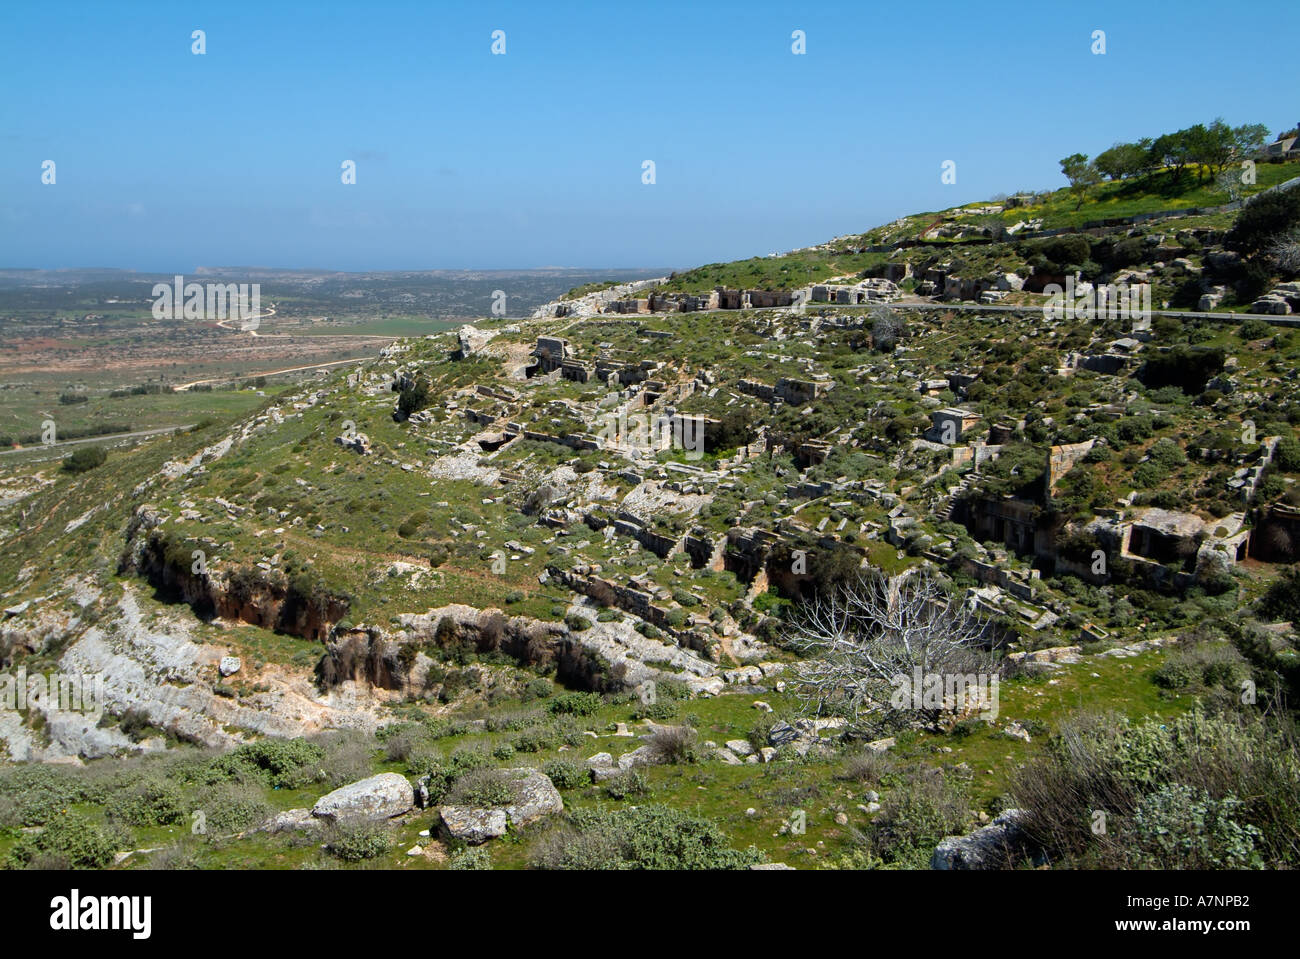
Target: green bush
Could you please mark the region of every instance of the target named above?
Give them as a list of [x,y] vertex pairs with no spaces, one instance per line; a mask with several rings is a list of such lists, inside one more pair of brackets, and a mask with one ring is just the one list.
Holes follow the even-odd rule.
[[300,739],[288,740],[267,739],[238,746],[230,752],[212,761],[209,767],[208,782],[213,783],[227,780],[260,781],[274,788],[298,788],[315,780],[319,763],[325,758],[325,751],[318,745]]
[[264,799],[261,789],[251,784],[226,783],[209,790],[202,800],[201,808],[206,817],[209,833],[226,834],[239,832],[256,827],[272,816],[275,810]]
[[1261,859],[1254,845],[1261,833],[1255,826],[1238,822],[1244,804],[1231,794],[1219,800],[1212,800],[1205,790],[1197,790],[1182,783],[1165,784],[1141,801],[1134,813],[1130,842],[1125,847],[1132,868],[1147,868],[1189,870],[1250,868],[1261,866]]
[[649,785],[648,781],[642,772],[633,768],[617,774],[604,781],[603,788],[607,796],[616,800],[645,796],[649,791]]
[[110,819],[134,826],[160,826],[175,825],[187,820],[187,815],[181,790],[173,783],[156,779],[145,779],[131,789],[118,792],[109,798],[107,813]]
[[1273,464],[1278,470],[1290,473],[1300,472],[1300,441],[1293,436],[1284,436],[1278,442],[1274,453]]
[[333,824],[326,830],[325,847],[330,853],[347,862],[355,862],[372,859],[384,854],[392,848],[394,840],[388,823],[363,822],[358,821]]
[[640,703],[634,710],[631,717],[635,720],[647,719],[657,721],[661,721],[673,718],[677,713],[680,706],[677,702],[658,699],[652,703]]
[[909,770],[904,780],[889,790],[885,796],[866,841],[870,850],[885,863],[910,868],[926,868],[929,864],[934,848],[945,836],[965,833],[968,815],[967,806],[958,786],[936,769],[922,767]]
[[94,446],[87,446],[78,449],[64,459],[62,467],[65,471],[76,474],[83,473],[100,466],[107,460],[107,454],[102,447]]
[[468,847],[453,854],[450,858],[448,868],[452,870],[491,870],[493,866],[490,854],[486,848],[480,847]]
[[725,834],[710,820],[661,805],[651,804],[634,809],[604,810],[575,810],[567,815],[567,821],[554,829],[539,842],[533,861],[534,866],[550,869],[611,870],[634,869],[671,870],[701,870],[742,869],[762,861],[762,855],[753,848],[743,851],[730,848]]
[[74,811],[67,811],[54,816],[40,832],[21,836],[9,853],[8,864],[11,868],[22,868],[28,866],[42,866],[48,868],[66,867],[88,869],[101,869],[110,864],[114,858],[115,846],[108,833],[88,817]]
[[1270,621],[1281,621],[1300,622],[1300,566],[1293,566],[1286,569],[1270,587],[1259,603],[1261,615]]
[[1263,339],[1272,336],[1273,328],[1267,321],[1260,319],[1249,319],[1242,323],[1237,332],[1237,336],[1242,339],[1248,341]]
[[554,691],[554,686],[550,681],[544,678],[530,680],[522,691],[521,699],[526,702],[536,699],[544,699],[550,697]]
[[563,759],[553,759],[547,761],[543,766],[543,772],[550,779],[557,789],[566,790],[580,787],[590,781],[588,770],[577,762]]
[[408,763],[408,770],[413,775],[429,777],[426,784],[431,804],[441,802],[458,779],[476,770],[484,769],[490,765],[490,761],[486,754],[478,750],[460,749],[453,752],[447,760],[443,761],[434,756],[430,758],[417,770]]
[[500,743],[493,748],[492,754],[495,759],[503,761],[507,761],[514,757],[515,753],[515,749],[510,743]]
[[515,801],[517,790],[503,772],[498,770],[480,769],[469,773],[457,780],[447,794],[445,802],[449,804],[481,808],[505,806]]
[[[1136,855],[1145,865],[1171,869],[1191,860],[1256,861],[1243,842],[1248,837],[1261,862],[1271,868],[1293,867],[1300,862],[1300,770],[1294,728],[1264,717],[1227,713],[1211,717],[1197,710],[1169,721],[1135,724],[1113,717],[1084,717],[1065,724],[1049,744],[1049,754],[1017,771],[1011,790],[1017,805],[1026,811],[1024,827],[1055,862],[1075,868],[1131,868]],[[1159,836],[1171,821],[1201,816],[1206,832]],[[1090,829],[1097,811],[1105,812],[1109,827],[1100,835]],[[1195,841],[1187,848],[1176,844],[1189,837]]]
[[553,715],[564,714],[578,716],[588,716],[596,712],[603,704],[603,700],[598,694],[586,692],[574,692],[562,694],[549,701],[546,706],[547,710]]

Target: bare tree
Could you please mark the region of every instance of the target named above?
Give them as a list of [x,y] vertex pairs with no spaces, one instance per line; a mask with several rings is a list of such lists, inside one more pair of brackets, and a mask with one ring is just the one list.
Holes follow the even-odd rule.
[[[877,573],[866,573],[803,607],[788,636],[791,645],[810,657],[796,667],[797,694],[812,713],[842,715],[856,728],[877,730],[937,721],[980,677],[998,674],[997,657],[985,646],[990,624],[948,591],[933,573],[923,570],[889,579]],[[922,682],[928,689],[937,684],[945,693],[940,701],[899,693],[914,693]]]
[[872,331],[872,340],[877,349],[888,352],[893,348],[900,339],[906,335],[906,324],[896,311],[882,304],[878,304],[872,307],[871,314],[873,318]]
[[1228,198],[1230,202],[1235,202],[1241,199],[1243,192],[1243,185],[1240,171],[1232,169],[1224,169],[1216,176],[1216,183],[1219,188]]
[[1300,271],[1300,231],[1293,231],[1277,237],[1270,242],[1266,250],[1268,257],[1278,270],[1286,274],[1294,274]]

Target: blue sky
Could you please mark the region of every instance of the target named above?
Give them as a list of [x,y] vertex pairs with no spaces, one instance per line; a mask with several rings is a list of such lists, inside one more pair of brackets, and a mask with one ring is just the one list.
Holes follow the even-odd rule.
[[[1300,33],[1300,3],[1002,3],[690,3],[225,3],[5,3],[0,25],[0,267],[110,267],[183,272],[205,265],[388,269],[687,266],[790,249],[922,211],[1022,189],[1063,185],[1057,159],[1222,116],[1231,123],[1264,122],[1275,132],[1300,120],[1288,42]],[[1106,55],[1091,54],[1092,30],[1106,31]],[[194,29],[206,31],[206,55],[190,53]],[[340,164],[356,162],[357,184],[340,183]],[[957,164],[956,185],[939,181],[945,159]],[[496,29],[506,31],[506,55],[489,52]],[[57,164],[55,186],[41,184],[41,163]],[[790,52],[795,29],[806,31],[806,55]],[[656,184],[640,182],[646,159],[656,163]]]

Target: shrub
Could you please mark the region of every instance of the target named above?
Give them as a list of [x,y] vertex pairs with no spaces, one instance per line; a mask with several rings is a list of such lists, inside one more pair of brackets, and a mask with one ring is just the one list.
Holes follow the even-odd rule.
[[131,789],[116,793],[110,798],[106,808],[109,819],[135,826],[158,826],[175,825],[185,821],[187,815],[180,789],[172,783],[157,779],[145,779]]
[[468,847],[453,854],[450,859],[448,868],[452,870],[491,870],[493,866],[490,854],[486,848],[481,847]]
[[657,699],[652,703],[640,703],[634,710],[631,717],[635,720],[641,720],[646,719],[660,721],[672,718],[678,711],[678,703],[662,699]]
[[553,715],[564,714],[578,716],[589,716],[596,712],[603,704],[603,700],[598,694],[586,692],[575,692],[560,695],[549,701],[546,705],[547,710]]
[[649,793],[649,785],[648,781],[642,772],[634,768],[622,772],[604,781],[604,791],[611,799],[622,800],[627,798],[643,796]]
[[544,678],[538,678],[528,682],[521,694],[521,699],[526,702],[535,699],[544,699],[550,697],[554,691],[554,686],[550,681]]
[[8,800],[8,806],[0,822],[0,826],[41,826],[67,811],[68,807],[89,798],[79,778],[69,775],[67,771],[41,766],[20,766],[4,770],[0,785],[0,794]]
[[1201,644],[1188,649],[1178,649],[1171,653],[1153,675],[1153,681],[1164,689],[1181,690],[1216,686],[1236,691],[1242,682],[1250,676],[1249,670],[1240,654],[1230,646]]
[[457,780],[448,793],[445,800],[447,804],[477,807],[497,807],[509,805],[516,800],[517,791],[509,774],[502,770],[481,769],[470,772]]
[[1263,339],[1272,336],[1272,327],[1267,321],[1260,319],[1249,319],[1242,323],[1237,332],[1238,337],[1247,341]]
[[533,866],[550,869],[615,869],[696,870],[741,869],[762,861],[762,855],[752,847],[744,852],[729,848],[727,837],[712,821],[664,806],[652,804],[633,809],[606,810],[579,810],[569,813],[564,824],[555,827],[539,843],[533,859]]
[[886,753],[869,749],[853,754],[846,759],[838,778],[870,785],[879,784],[884,776],[891,772],[894,766],[894,760]]
[[520,752],[533,753],[557,748],[565,742],[566,735],[559,725],[553,723],[548,725],[539,725],[530,727],[524,730],[513,742],[514,747]]
[[1286,569],[1270,587],[1260,602],[1260,613],[1270,621],[1281,621],[1300,622],[1300,566],[1293,566]]
[[419,374],[415,379],[400,392],[397,406],[404,419],[423,409],[428,405],[430,384],[427,378]]
[[414,748],[406,758],[406,775],[417,779],[435,774],[442,768],[441,757],[437,750],[429,746],[423,745]]
[[362,821],[345,821],[327,826],[325,838],[325,847],[330,853],[347,862],[356,862],[375,858],[387,852],[393,846],[393,837],[388,824]]
[[429,728],[419,723],[400,723],[381,728],[376,734],[376,738],[383,744],[386,759],[390,761],[406,762],[418,748],[428,743],[432,738]]
[[867,840],[871,852],[886,863],[911,868],[925,868],[929,864],[935,845],[946,836],[964,833],[968,813],[965,801],[958,787],[936,769],[923,767],[911,769],[903,782],[895,786],[886,794]]
[[15,869],[31,865],[60,866],[67,868],[101,869],[111,863],[115,853],[114,844],[108,833],[88,817],[74,811],[68,811],[59,814],[50,820],[43,830],[38,833],[23,835],[9,853],[8,864]]
[[349,731],[324,733],[317,739],[324,748],[324,754],[318,764],[316,772],[316,779],[332,787],[337,787],[366,778],[372,774],[372,755],[375,745],[369,736],[362,733]]
[[101,466],[107,460],[107,455],[103,447],[91,446],[86,446],[75,451],[63,461],[62,468],[69,473],[79,474]]
[[1290,473],[1300,472],[1300,441],[1293,436],[1283,436],[1276,445],[1273,461],[1273,465],[1279,470]]
[[1256,253],[1263,250],[1275,239],[1300,223],[1300,196],[1294,189],[1263,194],[1255,198],[1243,208],[1232,228],[1225,237],[1225,246],[1229,249],[1248,254]]
[[151,723],[147,711],[137,707],[130,707],[123,713],[119,723],[119,727],[123,733],[137,743],[146,736],[151,727]]
[[588,772],[585,767],[573,761],[561,759],[553,759],[547,761],[543,766],[543,772],[550,779],[557,789],[564,790],[577,788],[589,782],[590,778]]
[[273,814],[274,810],[264,799],[261,790],[253,784],[229,783],[217,786],[205,795],[201,808],[206,817],[209,833],[226,834],[240,832],[257,826],[264,822]]
[[233,779],[243,781],[251,780],[263,782],[275,788],[297,788],[313,781],[315,777],[318,763],[324,758],[325,752],[319,745],[301,739],[287,740],[266,739],[238,746],[230,752],[213,760],[209,767],[208,782],[213,783]]
[[483,769],[490,764],[488,757],[481,751],[469,749],[457,750],[445,761],[432,756],[419,773],[411,769],[412,775],[428,776],[426,785],[430,803],[437,803],[443,800],[457,780],[473,771]]
[[649,751],[655,762],[669,764],[685,762],[695,762],[698,758],[696,750],[697,735],[694,729],[684,726],[669,726],[655,729],[647,741]]
[[[1152,721],[1134,725],[1114,717],[1084,717],[1064,725],[1050,743],[1050,754],[1018,771],[1011,790],[1019,806],[1026,810],[1025,829],[1057,861],[1065,865],[1130,869],[1136,854],[1145,864],[1173,868],[1196,857],[1240,859],[1247,833],[1262,863],[1274,868],[1294,866],[1300,859],[1300,771],[1294,729],[1264,718],[1225,714],[1212,718],[1197,710],[1164,723]],[[1205,816],[1206,835],[1196,836],[1192,847],[1168,846],[1159,836],[1161,824],[1196,815]],[[1114,827],[1097,836],[1090,828],[1096,810],[1105,811]],[[1167,839],[1174,842],[1191,836],[1187,832]],[[1141,827],[1136,812],[1144,810]]]
[[1175,783],[1162,786],[1155,792],[1143,798],[1134,813],[1131,831],[1132,841],[1124,847],[1132,868],[1151,868],[1189,870],[1202,869],[1240,869],[1261,864],[1254,845],[1261,832],[1254,826],[1237,822],[1243,803],[1230,794],[1219,800],[1212,800],[1205,790],[1197,790],[1184,784]]

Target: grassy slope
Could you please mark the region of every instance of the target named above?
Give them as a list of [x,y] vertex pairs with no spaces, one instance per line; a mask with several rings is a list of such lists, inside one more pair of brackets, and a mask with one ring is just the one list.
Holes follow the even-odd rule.
[[[767,290],[790,289],[862,271],[888,260],[888,253],[851,253],[852,248],[916,239],[940,218],[974,222],[979,216],[962,213],[963,209],[981,207],[986,203],[969,203],[943,211],[910,215],[901,220],[813,248],[776,256],[710,264],[676,274],[660,289],[695,293],[706,292],[718,286]],[[1137,180],[1103,183],[1090,190],[1082,206],[1067,188],[1053,191],[1037,204],[1006,210],[997,217],[1010,226],[1021,220],[1043,219],[1043,229],[1077,227],[1087,222],[1167,210],[1220,206],[1229,200],[1208,175],[1202,180],[1194,170],[1177,179],[1168,170]],[[1247,196],[1300,175],[1300,163],[1258,164],[1256,184],[1243,186],[1243,194]],[[927,245],[937,249],[957,247],[961,244],[940,240]],[[1230,223],[1233,214],[1224,214],[1225,224]]]

